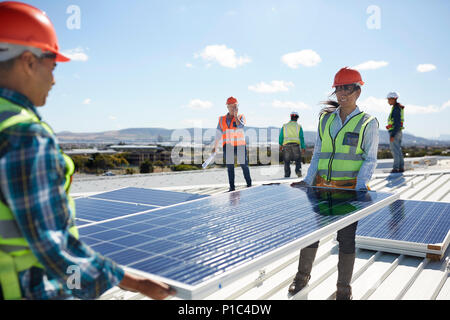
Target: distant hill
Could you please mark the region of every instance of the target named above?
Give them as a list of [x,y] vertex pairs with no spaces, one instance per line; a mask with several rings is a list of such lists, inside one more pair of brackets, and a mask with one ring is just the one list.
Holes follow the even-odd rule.
[[[202,129],[194,128],[178,129],[152,128],[130,128],[120,130],[91,133],[74,133],[67,131],[57,133],[57,137],[61,143],[71,143],[116,144],[120,143],[133,144],[154,144],[160,142],[165,142],[180,141],[180,133],[189,131],[190,137],[199,139],[214,136],[215,128]],[[251,127],[246,127],[247,136],[250,136],[253,140],[264,141],[266,140],[265,136],[267,135],[267,140],[277,143],[280,128],[274,127],[263,128]],[[450,141],[441,139],[435,140],[418,137],[404,132],[403,137],[403,145],[408,146],[450,146]],[[305,144],[314,145],[316,137],[316,132],[310,131],[304,131]],[[380,144],[389,144],[389,136],[387,130],[380,130]],[[174,132],[175,139],[171,139]]]

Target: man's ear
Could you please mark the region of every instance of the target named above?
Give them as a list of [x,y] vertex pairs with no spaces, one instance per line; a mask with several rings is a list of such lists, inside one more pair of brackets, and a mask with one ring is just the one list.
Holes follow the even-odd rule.
[[356,99],[358,99],[359,98],[361,93],[361,89],[359,88],[357,91],[357,95]]
[[35,73],[34,72],[36,68],[38,61],[37,57],[30,52],[26,50],[17,60],[17,64],[18,62],[19,66],[26,75],[30,76]]

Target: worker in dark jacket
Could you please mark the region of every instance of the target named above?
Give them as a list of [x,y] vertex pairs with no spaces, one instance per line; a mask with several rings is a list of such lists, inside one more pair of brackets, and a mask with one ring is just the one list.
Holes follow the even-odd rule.
[[388,102],[392,107],[391,112],[388,118],[388,124],[386,127],[389,133],[390,137],[390,148],[394,159],[393,168],[391,173],[399,173],[404,172],[404,162],[402,150],[401,146],[402,136],[402,131],[404,128],[404,106],[397,102],[399,95],[395,92],[390,92],[387,96]]

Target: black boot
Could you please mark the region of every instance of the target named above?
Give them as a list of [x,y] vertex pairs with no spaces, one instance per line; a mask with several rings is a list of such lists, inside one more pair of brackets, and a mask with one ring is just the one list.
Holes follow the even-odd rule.
[[351,254],[347,254],[339,252],[338,271],[338,276],[336,296],[336,300],[352,300],[352,289],[350,284],[352,278],[353,270],[355,259],[355,253]]
[[312,267],[318,248],[303,248],[300,252],[298,271],[290,286],[288,290],[290,294],[294,295],[302,289],[307,285],[310,279],[310,275]]

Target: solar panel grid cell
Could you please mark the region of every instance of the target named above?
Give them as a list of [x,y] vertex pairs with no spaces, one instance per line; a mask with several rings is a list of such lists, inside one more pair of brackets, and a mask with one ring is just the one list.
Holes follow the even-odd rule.
[[408,242],[426,244],[442,243],[449,231],[450,223],[450,204],[444,203],[407,200],[398,200],[387,207],[361,220],[358,226],[357,235],[359,236]]
[[122,201],[132,203],[144,204],[156,206],[166,206],[202,198],[207,197],[206,195],[191,194],[187,193],[169,191],[153,189],[147,189],[130,187],[128,188],[121,189],[92,196],[91,198],[102,199],[117,201]]
[[155,206],[141,205],[137,204],[133,205],[117,202],[105,201],[96,199],[86,198],[79,198],[75,200],[77,213],[76,214],[77,219],[82,219],[90,221],[101,221],[110,219],[118,217],[151,209],[158,208]]

